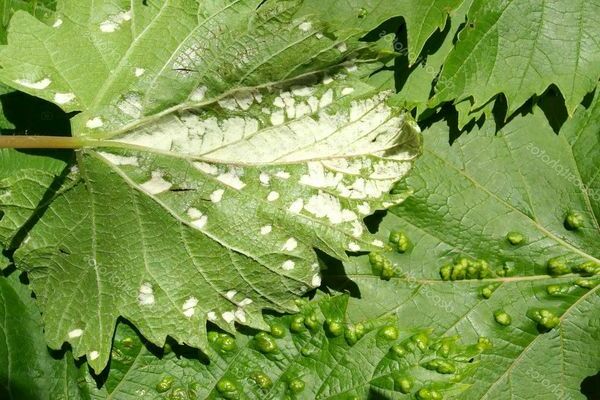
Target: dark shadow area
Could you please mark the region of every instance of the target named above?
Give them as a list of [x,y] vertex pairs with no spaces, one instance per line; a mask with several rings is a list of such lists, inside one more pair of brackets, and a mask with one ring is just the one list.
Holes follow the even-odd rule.
[[377,210],[372,214],[364,218],[363,220],[368,230],[372,234],[378,233],[380,225],[387,214],[387,210]]
[[351,294],[349,295],[356,298],[361,298],[360,290],[357,284],[348,277],[346,273],[342,262],[316,249],[315,248],[321,266],[327,265],[326,269],[321,269],[322,277],[322,286],[319,288],[328,294],[332,291]]
[[540,98],[537,104],[544,113],[554,132],[558,134],[563,125],[568,120],[568,112],[565,104],[565,100],[558,88],[554,84],[548,88],[548,89]]
[[401,17],[396,17],[388,20],[384,22],[373,30],[361,38],[361,41],[370,42],[374,42],[380,40],[381,38],[390,34],[397,34],[402,27],[404,23],[404,19]]
[[592,376],[590,376],[584,379],[581,384],[581,393],[587,397],[587,400],[600,400],[600,371]]

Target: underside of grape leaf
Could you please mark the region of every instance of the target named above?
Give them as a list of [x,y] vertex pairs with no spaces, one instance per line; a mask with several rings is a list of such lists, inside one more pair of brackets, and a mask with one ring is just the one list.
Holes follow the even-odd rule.
[[432,326],[439,335],[459,335],[467,341],[480,335],[490,337],[495,347],[482,358],[482,367],[467,381],[474,384],[460,398],[479,399],[553,398],[582,398],[580,386],[583,379],[596,374],[600,365],[600,278],[600,232],[598,221],[600,214],[599,147],[600,103],[597,95],[588,109],[581,108],[556,136],[538,108],[531,114],[514,120],[496,134],[492,123],[461,137],[450,146],[447,141],[447,129],[442,121],[424,132],[425,144],[424,154],[405,183],[414,189],[414,195],[384,219],[378,235],[388,249],[347,265],[346,273],[359,287],[361,299],[351,301],[350,321],[375,316],[395,315],[408,326]]

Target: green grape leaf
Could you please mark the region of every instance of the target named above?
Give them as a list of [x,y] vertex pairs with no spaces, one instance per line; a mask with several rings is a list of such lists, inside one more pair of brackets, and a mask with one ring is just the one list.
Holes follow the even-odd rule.
[[438,335],[458,335],[468,341],[479,335],[489,337],[495,348],[482,357],[481,368],[466,382],[474,384],[459,398],[479,399],[560,398],[585,399],[580,390],[581,381],[597,373],[600,362],[600,231],[598,223],[600,216],[600,151],[598,129],[600,122],[600,99],[597,95],[588,109],[580,108],[557,136],[539,109],[528,115],[516,117],[496,134],[494,124],[489,122],[449,144],[445,122],[436,123],[425,132],[424,154],[405,183],[414,189],[414,195],[385,218],[378,234],[388,250],[348,264],[345,272],[360,288],[361,300],[352,300],[350,319],[389,315],[395,315],[408,326],[434,326]]
[[9,24],[10,19],[15,12],[19,10],[25,11],[33,15],[37,18],[44,21],[50,21],[53,16],[56,3],[56,0],[41,0],[37,1],[13,0],[0,0],[0,43],[5,44],[6,42],[7,29]]
[[435,98],[436,102],[452,101],[459,102],[472,97],[471,110],[479,109],[500,92],[507,97],[509,116],[533,95],[541,95],[552,84],[556,85],[563,94],[569,114],[573,113],[586,94],[595,88],[600,77],[600,43],[597,38],[597,27],[600,23],[600,2],[580,0],[567,2],[561,0],[525,2],[506,0],[475,0],[468,13],[468,24],[460,34],[458,42],[446,60],[440,79],[443,84],[439,86]]
[[43,333],[42,324],[39,312],[26,286],[19,282],[17,275],[13,273],[8,277],[0,276],[0,343],[0,361],[0,396],[4,399],[13,399],[17,400],[26,399],[82,399],[86,398],[78,383],[82,375],[80,371],[76,366],[71,356],[64,357],[60,354],[52,354],[47,347]]
[[381,245],[368,233],[362,217],[402,202],[409,192],[389,194],[392,185],[407,173],[421,150],[420,130],[400,108],[387,103],[391,93],[370,84],[367,77],[379,68],[377,47],[357,40],[369,30],[340,27],[301,11],[302,1],[267,2],[243,0],[198,2],[189,0],[135,2],[110,0],[57,3],[57,21],[51,27],[22,12],[14,15],[9,34],[9,45],[2,49],[0,79],[20,89],[60,105],[66,111],[82,111],[72,119],[73,143],[81,144],[75,167],[63,170],[55,187],[47,187],[56,172],[42,171],[45,179],[5,178],[2,185],[6,224],[14,232],[34,209],[40,193],[45,193],[40,212],[35,212],[28,235],[14,256],[17,267],[27,271],[43,314],[49,346],[59,348],[68,340],[76,357],[84,356],[97,373],[108,363],[115,322],[121,316],[133,322],[148,340],[161,346],[167,337],[206,350],[206,320],[232,332],[235,323],[264,329],[261,310],[297,311],[294,300],[321,283],[315,248],[344,260],[346,252],[368,251]]
[[230,334],[210,330],[209,338],[214,356],[209,364],[202,363],[198,352],[178,346],[169,346],[157,356],[147,348],[136,333],[128,325],[120,324],[116,332],[110,371],[103,389],[91,388],[93,398],[127,398],[132,397],[150,399],[177,398],[215,399],[219,398],[280,399],[289,396],[300,399],[333,399],[366,398],[370,395],[379,398],[398,398],[404,393],[411,394],[410,399],[418,392],[428,390],[439,395],[457,395],[469,386],[461,382],[476,370],[480,353],[487,349],[485,338],[466,346],[454,337],[436,337],[427,330],[403,331],[401,322],[395,319],[367,320],[355,325],[346,324],[347,296],[323,297],[301,307],[301,312],[294,316],[269,316],[270,332],[254,332]]

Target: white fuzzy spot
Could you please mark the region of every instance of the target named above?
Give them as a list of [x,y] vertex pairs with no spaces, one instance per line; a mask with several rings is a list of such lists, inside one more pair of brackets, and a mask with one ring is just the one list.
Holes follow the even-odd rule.
[[282,269],[288,271],[293,270],[295,266],[295,262],[291,260],[286,260],[282,265]]
[[296,249],[298,244],[297,240],[294,238],[289,238],[285,243],[282,248],[282,250],[287,251],[292,251]]
[[124,21],[128,21],[132,19],[131,11],[125,11],[127,12],[122,12],[112,16],[107,19],[100,24],[100,30],[105,33],[111,33],[116,31]]
[[333,90],[329,89],[329,90],[325,92],[325,93],[321,98],[319,105],[320,108],[324,108],[327,107],[333,103]]
[[233,170],[227,173],[223,174],[222,174],[217,177],[217,180],[235,189],[239,190],[243,189],[246,185],[245,183],[241,181],[239,175]]
[[371,209],[369,204],[365,202],[366,203],[359,204],[357,207],[358,211],[363,215],[368,215],[371,213]]
[[238,108],[238,104],[234,98],[228,98],[217,101],[219,102],[217,103],[224,109],[232,111],[236,110]]
[[314,287],[318,287],[321,285],[322,281],[320,274],[316,274],[312,277],[311,284]]
[[350,73],[352,73],[358,71],[358,67],[355,65],[350,65],[346,67],[346,70]]
[[320,162],[308,162],[308,174],[301,177],[300,182],[302,184],[318,188],[334,188],[338,186],[343,179],[343,175],[339,173],[326,172],[322,163]]
[[327,193],[319,192],[319,194],[311,197],[304,208],[309,212],[319,218],[328,218],[331,224],[338,224],[344,222],[349,222],[358,219],[357,215],[350,210],[342,209],[339,199]]
[[235,319],[235,313],[231,311],[227,311],[222,314],[222,318],[228,323],[230,323],[234,321]]
[[357,220],[352,222],[352,236],[356,238],[358,238],[363,234],[364,230],[363,226],[361,222]]
[[89,119],[86,123],[86,127],[90,129],[95,129],[100,127],[104,124],[102,119],[99,117],[94,117],[96,118]]
[[74,329],[68,333],[68,337],[71,339],[77,338],[83,335],[83,330],[81,329]]
[[323,84],[328,85],[334,82],[334,79],[332,77],[326,76],[323,80]]
[[207,313],[207,319],[210,321],[215,321],[217,320],[217,316],[215,312],[211,311]]
[[270,233],[272,231],[272,227],[271,225],[267,225],[262,227],[261,226],[260,232],[262,235],[266,235]]
[[293,95],[301,97],[307,97],[311,96],[314,92],[314,89],[310,87],[293,87],[292,90]]
[[59,18],[57,19],[56,20],[52,26],[55,28],[56,28],[60,27],[63,23],[63,20]]
[[190,97],[190,100],[197,102],[204,100],[206,93],[209,89],[205,86],[200,86],[193,91]]
[[152,174],[152,178],[148,181],[142,184],[141,188],[148,193],[154,195],[162,193],[168,190],[172,187],[171,183],[163,179],[162,174],[155,170]]
[[266,172],[265,174],[264,172],[260,174],[259,179],[262,185],[266,186],[269,185],[270,181],[270,177]]
[[218,173],[218,169],[215,165],[206,163],[204,162],[194,162],[193,164],[195,168],[207,174],[211,175],[215,175]]
[[197,219],[191,222],[192,226],[193,226],[198,229],[202,229],[206,225],[208,217],[206,215],[202,215]]
[[349,88],[344,88],[341,93],[345,96],[348,95],[352,94],[354,92],[354,88],[347,87]]
[[304,22],[299,25],[299,29],[302,31],[307,32],[312,28],[312,24],[309,22]]
[[187,215],[192,219],[198,219],[202,217],[203,213],[197,209],[192,207],[187,210]]
[[284,111],[280,110],[272,113],[271,118],[271,122],[273,126],[275,126],[282,125],[285,121],[285,116]]
[[304,206],[304,202],[303,199],[299,198],[292,203],[289,208],[289,211],[294,214],[299,214],[302,210]]
[[91,361],[96,360],[99,356],[100,355],[98,351],[91,351],[89,354],[89,358]]
[[118,29],[119,25],[116,23],[112,21],[106,20],[107,21],[103,21],[100,25],[100,30],[105,33],[110,33],[114,32]]
[[234,298],[237,293],[237,291],[235,290],[230,290],[226,293],[226,297],[230,300]]
[[185,316],[189,318],[193,316],[195,312],[195,307],[196,307],[198,303],[198,299],[194,297],[189,297],[184,303],[182,307],[182,311]]
[[351,242],[348,246],[351,251],[360,251],[361,248],[360,247],[357,243]]
[[136,77],[140,77],[145,74],[145,69],[143,68],[138,68],[140,67],[136,68],[135,69],[134,73]]
[[290,174],[288,172],[284,171],[279,171],[274,175],[277,177],[281,179],[282,179],[286,180],[290,178]]
[[249,298],[244,298],[243,300],[239,302],[239,306],[242,307],[244,307],[253,303],[253,300]]
[[99,156],[100,155],[114,165],[122,165],[139,166],[138,158],[134,156],[122,156],[104,152],[98,152]]
[[72,93],[56,93],[54,96],[54,102],[58,104],[65,104],[70,102],[74,100],[76,96]]
[[339,44],[336,47],[338,50],[339,51],[343,53],[347,51],[348,49],[346,43],[343,43],[343,42]]
[[36,82],[32,82],[28,80],[21,80],[21,79],[14,81],[18,84],[26,87],[31,89],[42,90],[46,88],[50,85],[52,81],[47,78],[45,78],[41,80]]
[[210,196],[210,198],[213,203],[217,203],[221,201],[223,197],[224,191],[223,189],[221,189],[214,191]]
[[384,243],[380,240],[376,239],[377,240],[373,240],[372,243],[374,246],[382,248],[384,247]]
[[269,193],[267,197],[267,200],[271,202],[276,201],[280,196],[278,192],[273,191]]
[[235,318],[239,321],[243,323],[247,322],[246,321],[246,315],[245,311],[241,309],[237,309],[234,313]]
[[129,116],[136,119],[141,117],[143,108],[141,101],[142,101],[140,94],[128,93],[119,101],[117,105],[120,111]]
[[141,285],[141,286],[139,290],[138,301],[140,305],[150,305],[154,304],[155,300],[153,293],[152,285],[150,283],[146,282]]

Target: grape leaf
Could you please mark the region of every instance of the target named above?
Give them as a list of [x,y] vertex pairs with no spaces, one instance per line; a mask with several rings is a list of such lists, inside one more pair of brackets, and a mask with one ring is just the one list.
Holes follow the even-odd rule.
[[[350,320],[359,320],[367,316],[395,315],[408,326],[431,326],[438,335],[457,334],[466,341],[482,334],[491,339],[495,349],[482,357],[481,366],[468,382],[474,384],[460,397],[478,399],[548,398],[554,397],[584,399],[580,391],[581,380],[597,373],[600,362],[600,232],[598,221],[600,216],[599,147],[600,101],[597,95],[589,109],[580,108],[559,134],[555,135],[539,108],[529,115],[517,117],[496,134],[492,122],[461,136],[450,147],[447,137],[447,128],[442,121],[425,131],[425,151],[406,183],[416,190],[414,195],[385,218],[380,228],[380,239],[388,241],[389,251],[379,253],[383,259],[370,261],[365,255],[360,262],[350,262],[346,269],[348,276],[359,285],[361,300],[352,300]],[[394,277],[385,283],[372,270],[386,259],[394,270]],[[541,309],[549,311],[547,320],[540,319]]]
[[74,363],[71,356],[64,357],[60,354],[51,354],[46,346],[39,311],[30,295],[30,291],[18,280],[17,275],[13,273],[8,277],[0,276],[0,340],[3,344],[0,349],[0,396],[4,399],[50,399],[81,399],[86,398],[78,384],[80,372]]
[[93,398],[144,398],[151,399],[174,398],[204,398],[280,399],[289,396],[300,399],[321,399],[366,398],[370,395],[379,398],[397,398],[402,391],[413,394],[425,389],[446,395],[457,395],[468,387],[460,382],[477,368],[479,353],[487,348],[484,338],[477,344],[466,346],[452,337],[438,338],[423,330],[405,331],[397,319],[364,320],[360,325],[349,325],[345,323],[347,296],[324,297],[303,306],[300,314],[293,316],[269,316],[271,333],[237,333],[233,336],[216,330],[210,332],[211,349],[215,354],[210,364],[202,363],[197,352],[176,345],[164,352],[150,351],[128,325],[120,324],[115,337],[111,367],[105,384],[101,389],[91,388]]
[[475,0],[469,11],[467,27],[459,34],[459,39],[444,65],[440,82],[451,83],[439,87],[435,97],[436,102],[453,101],[457,103],[472,96],[471,110],[479,109],[497,94],[502,93],[507,97],[509,116],[533,95],[540,95],[552,84],[556,85],[563,94],[570,115],[586,95],[594,89],[600,77],[600,43],[597,38],[597,27],[600,22],[600,2],[579,0],[568,2],[558,0],[525,2],[506,0]]
[[17,267],[27,271],[43,313],[48,343],[55,349],[70,341],[75,357],[85,355],[96,373],[104,368],[110,356],[110,340],[118,316],[126,317],[152,342],[162,346],[167,335],[194,347],[207,348],[205,325],[207,319],[231,332],[235,322],[257,328],[266,327],[259,310],[295,311],[294,299],[321,283],[314,247],[343,259],[348,251],[369,250],[381,245],[367,231],[360,217],[401,202],[408,193],[389,194],[392,184],[406,174],[421,148],[419,129],[401,109],[386,103],[391,94],[371,86],[365,78],[379,67],[370,44],[357,41],[366,31],[334,27],[300,11],[301,1],[262,2],[244,0],[202,3],[180,0],[147,4],[108,0],[101,2],[58,2],[55,26],[48,26],[21,12],[14,15],[9,34],[9,45],[2,50],[0,78],[18,88],[61,105],[66,111],[82,110],[72,121],[75,140],[85,148],[77,152],[77,167],[62,173],[63,184],[49,190],[47,180],[13,191],[14,179],[3,179],[4,203],[18,206],[3,209],[13,230],[31,208],[14,197],[44,193],[48,200],[24,243],[14,254]]

